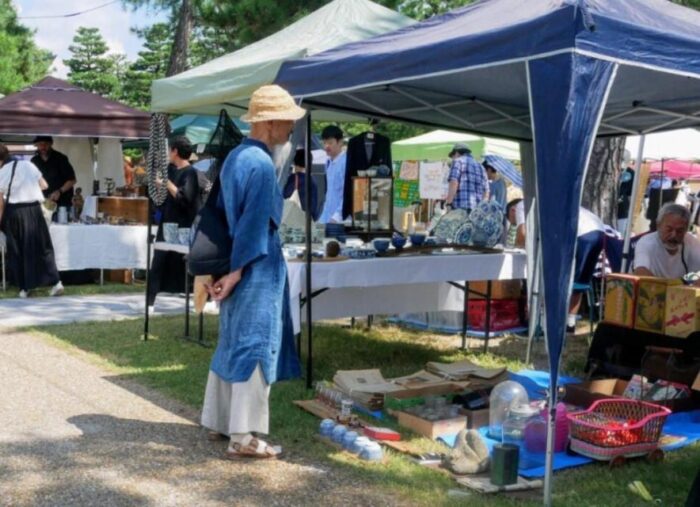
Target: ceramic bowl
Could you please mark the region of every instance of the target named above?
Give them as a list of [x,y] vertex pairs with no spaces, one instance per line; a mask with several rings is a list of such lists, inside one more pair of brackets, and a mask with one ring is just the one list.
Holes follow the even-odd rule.
[[343,425],[338,424],[333,428],[331,436],[332,440],[337,443],[342,443],[344,436],[347,431],[347,428]]
[[365,170],[358,170],[357,174],[361,177],[367,177],[367,171]]
[[377,175],[383,177],[387,177],[391,176],[391,170],[388,166],[384,165],[380,165],[377,169]]
[[391,242],[391,243],[397,250],[401,250],[405,245],[407,241],[405,237],[396,235],[398,236],[396,236],[392,237]]
[[372,178],[377,176],[377,170],[375,169],[371,169],[366,171],[366,175],[369,177],[373,177]]
[[422,233],[415,233],[410,235],[410,238],[411,244],[415,246],[419,246],[423,245],[426,239],[426,235]]
[[374,239],[372,243],[373,246],[377,252],[381,253],[385,253],[388,249],[391,243],[391,241],[387,239]]
[[360,454],[364,449],[367,445],[371,443],[371,441],[368,437],[364,436],[358,436],[355,440],[350,450],[356,454]]
[[335,426],[335,422],[330,419],[324,419],[319,426],[319,432],[321,436],[330,437]]
[[376,442],[371,442],[366,445],[360,454],[360,458],[370,461],[379,461],[383,458],[383,454],[381,446]]
[[347,431],[344,436],[343,439],[342,444],[345,449],[350,450],[351,450],[353,445],[355,441],[358,437],[358,433],[354,431]]

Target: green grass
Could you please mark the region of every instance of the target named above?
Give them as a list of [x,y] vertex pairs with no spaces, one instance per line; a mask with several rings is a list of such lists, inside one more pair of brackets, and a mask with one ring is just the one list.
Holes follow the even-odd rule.
[[[120,376],[157,389],[196,408],[201,406],[212,351],[176,338],[182,334],[182,317],[157,317],[152,320],[153,339],[146,342],[140,340],[143,325],[141,320],[101,323],[89,323],[36,328],[43,336],[62,347],[87,352],[88,358],[115,372]],[[419,467],[402,456],[391,453],[385,465],[367,464],[336,451],[313,439],[318,423],[317,419],[292,405],[293,400],[312,397],[313,392],[306,390],[304,382],[300,380],[276,384],[271,393],[271,431],[274,441],[282,444],[290,454],[329,463],[342,473],[369,481],[382,493],[396,495],[415,505],[451,505],[457,503],[482,506],[541,505],[539,494],[517,497],[472,495],[460,500],[448,497],[448,491],[457,487],[450,477],[440,472]],[[517,339],[507,339],[492,348],[492,353],[463,352],[455,348],[453,338],[403,330],[392,326],[380,326],[370,330],[350,329],[335,325],[317,325],[314,334],[314,362],[316,378],[331,379],[337,369],[380,368],[386,377],[408,374],[422,368],[427,361],[452,361],[467,358],[487,366],[503,365],[516,370],[524,366],[524,342]],[[667,454],[665,465],[653,465],[637,460],[611,473],[605,465],[597,464],[557,473],[554,480],[555,506],[620,506],[641,505],[643,501],[628,491],[627,482],[640,479],[664,505],[682,505],[700,460],[700,445]],[[579,374],[586,348],[584,338],[569,341],[562,364],[566,373]],[[217,330],[215,318],[206,318],[204,335],[215,341]],[[536,367],[544,367],[545,355],[540,344],[535,350],[534,361]],[[437,445],[424,438],[412,437],[412,441],[425,449]]]
[[[146,287],[141,283],[133,284],[107,283],[100,285],[96,283],[95,284],[75,285],[66,285],[64,295],[73,296],[82,296],[108,294],[144,293]],[[18,298],[19,289],[8,285],[6,291],[0,290],[0,299]],[[31,291],[30,298],[35,297],[48,297],[51,289],[49,286]]]

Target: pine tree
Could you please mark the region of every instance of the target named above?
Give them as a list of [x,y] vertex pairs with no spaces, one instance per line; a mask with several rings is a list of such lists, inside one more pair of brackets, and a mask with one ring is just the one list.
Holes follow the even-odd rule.
[[122,100],[134,107],[148,109],[151,96],[150,92],[152,80],[164,77],[168,67],[172,45],[172,31],[169,23],[157,23],[147,28],[133,30],[139,37],[144,39],[144,47],[138,54],[138,58],[129,67],[123,81]]
[[16,11],[12,0],[0,0],[0,95],[5,95],[15,92],[32,83],[39,80],[47,74],[54,57],[50,52],[37,47],[33,40],[34,32],[18,22]]
[[120,83],[117,73],[119,57],[108,55],[109,49],[98,28],[79,27],[73,39],[73,44],[69,46],[69,50],[72,54],[72,58],[62,61],[70,69],[68,76],[70,82],[86,90],[94,92],[106,97],[117,97]]

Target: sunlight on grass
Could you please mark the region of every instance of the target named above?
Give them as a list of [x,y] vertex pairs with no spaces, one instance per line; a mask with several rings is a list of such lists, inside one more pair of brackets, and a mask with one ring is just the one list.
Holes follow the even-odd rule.
[[[201,407],[212,350],[181,340],[183,325],[182,316],[152,318],[152,333],[159,338],[145,342],[141,338],[143,322],[139,320],[48,326],[34,330],[44,339],[119,374],[124,378],[156,389],[195,408]],[[379,325],[369,330],[321,324],[314,327],[314,362],[316,379],[331,379],[337,369],[379,368],[386,377],[405,375],[419,370],[429,361],[451,362],[465,358],[487,367],[506,366],[513,371],[532,366],[524,364],[525,340],[508,338],[495,342],[488,353],[481,353],[481,347],[464,351],[455,347],[455,337],[403,329],[397,326]],[[443,472],[417,466],[403,455],[388,452],[386,462],[380,465],[364,462],[314,439],[319,420],[291,404],[293,400],[311,398],[314,392],[306,389],[304,380],[277,383],[271,391],[271,433],[275,441],[281,443],[290,455],[326,463],[351,477],[355,476],[376,485],[377,491],[399,498],[412,505],[453,505],[455,500],[448,496],[448,491],[459,486]],[[640,479],[664,505],[682,505],[700,460],[700,446],[696,445],[676,452],[668,453],[665,465],[652,465],[643,460],[630,461],[623,469],[610,472],[606,465],[598,464],[556,473],[554,481],[555,506],[617,506],[640,505],[640,500],[627,490],[627,482]],[[509,506],[542,505],[538,494],[524,498],[479,495],[474,493],[467,499],[470,506]],[[568,342],[562,362],[567,374],[580,375],[587,349],[584,336]],[[424,438],[405,434],[406,438],[424,450],[440,449],[439,444]],[[205,320],[205,339],[216,341],[218,320],[208,316]],[[533,355],[535,366],[542,368],[547,359],[542,342],[536,344]],[[394,420],[384,419],[377,424],[396,428]]]

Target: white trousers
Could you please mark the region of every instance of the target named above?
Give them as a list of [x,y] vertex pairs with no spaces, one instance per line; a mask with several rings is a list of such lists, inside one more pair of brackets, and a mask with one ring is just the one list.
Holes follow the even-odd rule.
[[241,383],[229,383],[220,378],[216,373],[209,371],[201,420],[202,425],[210,430],[226,435],[237,434],[244,434],[252,432],[267,434],[269,430],[269,397],[270,387],[266,382],[259,364],[248,380]]

